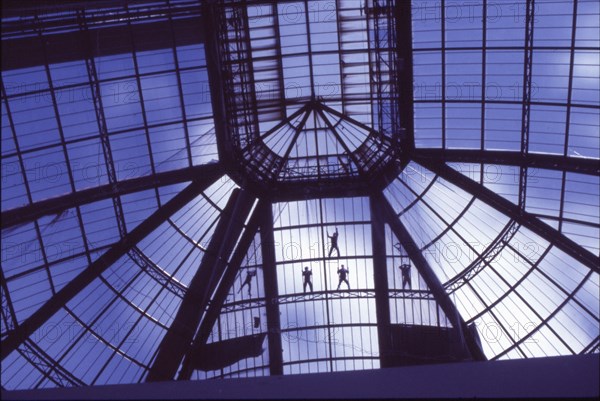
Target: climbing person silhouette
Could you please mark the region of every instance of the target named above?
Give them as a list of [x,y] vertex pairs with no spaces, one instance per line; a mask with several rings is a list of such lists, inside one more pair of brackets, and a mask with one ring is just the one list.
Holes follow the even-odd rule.
[[347,279],[347,274],[349,273],[348,269],[345,268],[344,265],[341,265],[341,268],[338,269],[337,272],[339,276],[339,281],[337,289],[338,291],[343,281],[344,282],[347,284],[349,290],[351,288]]
[[245,285],[248,285],[248,295],[251,296],[251,281],[253,277],[257,274],[256,270],[251,270],[247,271],[245,279],[242,285],[238,291],[238,293],[241,292],[241,291]]
[[331,241],[331,244],[328,257],[331,257],[331,255],[334,249],[337,251],[338,258],[340,256],[340,252],[338,246],[338,231],[337,226],[335,232],[331,235],[327,232],[328,239],[329,237]]
[[401,264],[400,268],[402,275],[402,289],[404,289],[407,284],[409,289],[412,289],[411,284],[411,274],[410,270],[411,266],[408,264]]
[[304,279],[303,284],[303,289],[305,293],[307,285],[310,287],[310,291],[312,294],[313,290],[313,285],[311,279],[312,274],[312,270],[308,270],[310,269],[309,268],[308,266],[304,267],[304,271],[302,273]]

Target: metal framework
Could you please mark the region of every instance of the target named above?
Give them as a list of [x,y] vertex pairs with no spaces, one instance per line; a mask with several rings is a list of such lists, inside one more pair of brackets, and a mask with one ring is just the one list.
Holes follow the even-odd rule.
[[266,314],[268,325],[268,338],[270,375],[283,375],[283,370],[282,349],[281,330],[279,305],[279,297],[277,285],[277,277],[275,251],[275,242],[273,234],[273,217],[272,208],[268,206],[261,208],[262,217],[260,226],[261,244],[261,248],[263,263]]
[[388,281],[385,242],[385,213],[382,209],[378,197],[370,197],[370,204],[372,219],[372,230],[373,258],[375,285],[375,290],[378,331],[378,337],[380,350],[381,366],[386,367],[392,366],[389,360],[391,350],[390,309],[390,303],[388,297]]
[[[135,9],[129,11],[121,7],[122,3],[113,1],[111,13],[103,12],[101,8],[111,8],[111,3],[104,3],[99,10],[98,3],[82,2],[74,3],[53,3],[51,9],[45,13],[38,2],[30,2],[30,15],[25,16],[19,14],[13,17],[12,12],[21,12],[27,8],[26,4],[15,6],[16,2],[10,2],[3,10],[4,18],[11,19],[2,23],[2,70],[11,69],[26,68],[44,64],[43,56],[43,46],[48,49],[47,60],[50,64],[80,60],[87,57],[90,52],[93,57],[113,55],[132,51],[128,43],[117,39],[131,35],[147,39],[137,45],[138,50],[153,50],[173,47],[171,41],[160,33],[169,27],[169,21],[163,21],[165,16],[178,19],[178,29],[190,32],[180,44],[185,45],[202,43],[205,39],[200,28],[202,20],[199,3],[195,1],[189,1],[176,7],[158,4],[135,8],[135,2],[145,6],[145,1],[127,1]],[[86,23],[90,26],[94,34],[89,36],[86,32],[79,30],[81,20],[77,15],[91,9],[85,19]],[[36,36],[32,36],[41,25],[47,42],[42,45]],[[135,24],[132,33],[127,25],[128,21],[144,21],[144,24]],[[23,48],[32,49],[32,51],[22,53]],[[111,23],[110,27],[103,26]]]
[[142,177],[119,181],[117,185],[104,185],[70,193],[63,196],[52,198],[2,212],[1,218],[2,230],[36,220],[43,216],[59,214],[68,209],[82,205],[150,189],[181,183],[190,182],[199,177],[205,177],[207,182],[213,182],[223,175],[222,167],[217,164],[197,166],[184,169],[165,172]]
[[[198,330],[194,338],[191,349],[205,344],[212,330],[215,323],[224,307],[224,303],[232,287],[241,265],[256,234],[259,229],[265,207],[267,207],[264,202],[259,201],[253,212],[234,252],[228,264],[203,316]],[[184,360],[181,372],[177,378],[189,381],[192,373],[188,360],[190,352],[188,352]]]
[[408,255],[434,295],[437,301],[452,324],[453,328],[457,331],[459,340],[463,346],[475,360],[486,360],[485,356],[462,317],[456,308],[446,291],[421,252],[408,231],[393,210],[391,206],[383,196],[379,195],[376,199],[377,207],[381,209],[387,222],[399,240],[402,246],[407,251]]
[[443,149],[418,149],[413,152],[415,158],[420,159],[427,159],[433,162],[442,161],[446,163],[471,163],[493,165],[517,166],[532,169],[545,169],[570,172],[593,175],[600,175],[600,167],[597,161],[592,159],[575,158],[558,155],[553,155],[529,153],[523,156],[520,152],[514,152],[487,150]]
[[[304,53],[309,63],[308,73],[311,84],[306,95],[304,87],[297,87],[300,93],[290,94],[290,88],[297,84],[287,79],[281,61],[282,55],[291,52],[276,33],[288,28],[285,15],[277,18],[276,5],[269,4],[259,20],[248,17],[248,5],[225,2],[207,11],[217,22],[215,27],[220,48],[211,50],[211,56],[220,55],[215,61],[226,73],[214,76],[221,82],[219,93],[224,97],[226,122],[219,132],[222,142],[220,152],[222,160],[226,160],[240,180],[256,184],[264,193],[277,194],[281,188],[290,191],[301,182],[306,191],[313,188],[316,194],[328,186],[351,188],[355,187],[364,193],[389,169],[397,171],[396,159],[400,157],[407,135],[400,122],[400,83],[409,70],[408,66],[398,61],[398,54],[395,49],[397,31],[394,16],[394,2],[376,2],[363,10],[351,1],[335,2],[336,24],[330,24],[337,31],[339,51],[330,53],[336,58],[339,69],[341,97],[320,94],[315,82],[319,79],[312,61],[322,54],[311,47],[321,45],[311,43],[311,32],[319,22],[309,16],[310,3],[305,1],[303,5],[306,28],[308,52]],[[368,58],[363,67],[370,72],[369,94],[356,93],[351,76],[361,54]],[[356,30],[349,27],[360,22],[364,24],[363,30],[368,37],[364,54],[344,49],[351,46]],[[361,106],[372,110],[368,118],[373,124],[368,127],[343,111]],[[354,130],[354,135],[364,136],[359,147],[349,142],[348,134]],[[324,138],[328,135],[337,143],[337,150],[326,150]],[[273,28],[258,25],[263,17],[278,21]],[[289,140],[280,148],[280,138],[287,129]],[[259,59],[251,57],[256,51],[268,54]],[[341,102],[341,111],[329,105]],[[300,149],[304,146],[316,148],[307,152]]]
[[489,189],[465,176],[445,164],[433,163],[428,160],[416,159],[424,166],[460,188],[470,193],[498,210],[552,243],[560,249],[595,272],[600,272],[600,258],[594,255],[588,250],[579,245],[538,218],[532,216],[521,208],[495,193]]
[[147,219],[124,237],[110,249],[58,292],[24,322],[13,330],[2,342],[2,348],[1,355],[3,360],[61,308],[72,298],[133,247],[174,213],[186,204],[213,182],[197,180],[193,182],[176,196],[155,212]]
[[[514,21],[522,22],[523,45],[505,46],[492,43],[488,2],[481,7],[482,46],[455,46],[448,2],[441,1],[441,8],[412,10],[410,2],[387,0],[282,1],[114,0],[87,2],[55,2],[52,7],[35,1],[3,2],[2,45],[3,160],[3,184],[17,175],[23,181],[3,189],[2,234],[22,255],[3,245],[3,265],[0,276],[3,374],[21,363],[36,375],[32,387],[64,387],[111,383],[110,371],[127,371],[112,359],[117,355],[133,366],[135,381],[186,380],[202,377],[192,368],[192,355],[226,319],[242,320],[259,311],[267,316],[260,333],[267,333],[269,357],[221,371],[221,377],[283,374],[393,366],[393,321],[397,305],[428,309],[440,329],[451,325],[466,357],[488,360],[474,331],[477,323],[513,302],[527,310],[538,325],[495,351],[494,358],[530,356],[525,344],[540,335],[554,348],[549,353],[599,353],[600,337],[583,329],[569,337],[568,312],[577,311],[586,329],[600,323],[594,311],[600,260],[594,252],[594,231],[599,229],[592,192],[600,170],[597,157],[579,155],[570,148],[573,141],[594,141],[583,132],[600,107],[579,94],[581,57],[598,49],[580,42],[578,15],[589,12],[581,1],[572,3],[570,47],[540,45],[545,3],[527,0]],[[485,248],[458,269],[442,283],[423,251],[461,228],[479,199],[505,218]],[[565,102],[536,98],[536,57],[550,50],[570,51]],[[518,169],[518,196],[514,203],[483,185],[455,170],[451,163],[513,166]],[[494,52],[523,53],[518,99],[487,99]],[[481,53],[481,98],[451,99],[452,56]],[[560,154],[537,150],[535,110],[565,107],[566,118]],[[481,105],[477,146],[454,146],[452,110],[456,106]],[[514,148],[496,151],[489,138],[494,106],[514,109],[519,132]],[[399,256],[387,250],[389,232],[399,240],[424,284],[421,288],[394,288],[392,261]],[[556,214],[533,211],[536,188],[530,177],[535,168],[561,178]],[[82,330],[58,351],[36,339],[62,310]],[[412,65],[423,53],[441,65],[439,100],[418,96],[413,82],[430,63]],[[253,245],[261,252],[254,263],[261,268],[260,295],[236,298],[237,279]],[[90,378],[71,368],[87,333],[111,354],[93,361],[102,368]],[[447,182],[471,197],[451,219],[431,205],[436,190]],[[88,318],[69,304],[95,281],[104,283],[114,298],[98,300],[98,314]],[[122,338],[110,338],[97,327],[118,305],[140,313]],[[64,192],[51,191],[54,181],[42,185],[30,171],[39,157],[65,164]],[[421,247],[417,246],[418,228],[410,228],[403,220],[423,203],[428,207],[416,212],[446,224]],[[135,178],[121,178],[117,151],[119,141],[127,142],[122,153],[147,155],[146,172]],[[286,280],[299,280],[295,264],[319,264],[314,274],[322,281],[314,292],[291,291]],[[414,105],[440,108],[439,144],[429,147],[421,132],[429,132]],[[351,274],[365,273],[360,286],[333,291],[335,272],[340,262],[359,265]],[[83,159],[97,157],[105,181],[82,182],[75,164],[78,151]],[[523,227],[551,244],[534,258],[515,245]],[[362,250],[326,258],[329,233],[342,220],[342,247]],[[110,199],[111,209],[97,212],[115,218],[116,227],[106,228],[81,207]],[[75,253],[52,255],[56,238],[74,232],[82,244]],[[482,307],[465,318],[452,300],[472,290]],[[501,293],[485,301],[473,284],[495,273]],[[507,277],[498,266],[508,251],[524,262],[518,277]],[[540,299],[545,285],[553,288],[555,306],[538,305],[524,293],[528,280]],[[86,107],[71,110],[60,91],[89,90]],[[146,323],[167,334],[132,345],[126,341]],[[551,269],[556,248],[587,268],[563,266],[563,277]],[[428,184],[410,186],[408,163],[436,174]],[[124,257],[137,268],[114,281],[102,274]],[[318,237],[308,256],[288,258],[287,250]],[[145,191],[161,205],[147,213],[143,200],[124,201]],[[394,204],[386,191],[403,177],[404,186]],[[125,84],[134,89],[127,93],[107,94],[107,86]],[[113,235],[98,248],[90,244],[97,232]],[[305,320],[297,327],[284,322],[291,310]],[[431,31],[417,32],[420,12],[424,12]],[[72,130],[86,128],[73,115],[94,125],[92,136]],[[214,138],[217,161],[202,153]],[[309,199],[318,199],[318,211],[300,210]],[[433,43],[438,44],[412,49],[421,34]],[[84,260],[82,269],[71,276],[69,262]],[[80,64],[82,77],[61,77],[61,67],[74,74]],[[191,183],[169,199],[171,185]],[[126,228],[136,212],[143,216],[133,230]],[[189,271],[183,271],[193,253],[201,257]],[[362,196],[364,209],[343,201]],[[47,102],[22,111],[27,99]],[[461,202],[453,199],[436,207],[452,209]],[[335,201],[335,210],[324,210],[324,199]],[[115,59],[102,71],[98,58]],[[197,233],[214,233],[207,245]],[[78,150],[98,144],[98,154]],[[504,334],[514,328],[497,319]],[[377,345],[371,348],[362,342],[377,337]],[[47,113],[55,123],[47,131]],[[32,246],[40,247],[31,263]],[[171,216],[185,210],[177,223]],[[147,251],[159,249],[165,259]],[[467,234],[455,237],[468,244]],[[580,203],[566,200],[581,195]]]
[[181,363],[191,344],[203,313],[235,246],[236,242],[244,227],[244,223],[253,206],[254,200],[246,191],[237,191],[232,194],[216,228],[213,236],[200,265],[189,286],[171,326],[162,341],[157,355],[147,377],[147,381],[155,381],[170,380],[174,378]]

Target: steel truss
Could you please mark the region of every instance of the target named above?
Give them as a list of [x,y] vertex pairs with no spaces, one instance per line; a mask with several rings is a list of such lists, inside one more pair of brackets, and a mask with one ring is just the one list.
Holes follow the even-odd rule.
[[59,214],[66,210],[82,205],[98,201],[158,187],[193,181],[199,177],[212,183],[225,173],[220,163],[211,164],[191,167],[142,177],[119,181],[117,185],[109,184],[74,192],[69,194],[33,203],[29,205],[5,211],[1,215],[1,228],[5,229],[34,221],[43,216]]
[[16,349],[43,324],[69,301],[120,258],[126,254],[131,248],[164,222],[174,213],[194,198],[213,182],[211,181],[194,181],[192,183],[141,223],[67,284],[28,318],[11,332],[1,343],[1,361]]
[[[281,122],[277,127],[288,124],[303,112],[309,113],[314,108],[322,116],[323,109],[328,108],[313,96],[304,99],[286,101],[283,97],[275,99],[258,99],[253,69],[252,48],[247,11],[248,3],[236,3],[224,1],[215,5],[205,14],[210,15],[219,47],[209,52],[224,72],[220,74],[215,71],[212,75],[219,79],[222,94],[212,99],[223,102],[224,108],[217,104],[212,107],[223,111],[226,122],[218,134],[219,138],[227,143],[220,146],[221,160],[226,160],[233,171],[237,165],[242,168],[241,180],[246,179],[258,184],[262,190],[276,193],[281,186],[287,183],[324,186],[343,181],[348,185],[355,181],[373,182],[374,177],[380,177],[382,169],[391,165],[397,168],[396,161],[400,152],[400,143],[406,135],[400,124],[398,105],[400,74],[404,74],[409,68],[398,61],[398,54],[394,48],[397,33],[394,17],[395,5],[393,1],[381,1],[366,10],[367,29],[369,33],[369,70],[373,76],[371,84],[371,98],[374,126],[368,129],[370,133],[362,145],[353,152],[345,148],[345,157],[357,164],[357,168],[348,168],[339,157],[337,162],[320,156],[302,158],[303,166],[296,166],[287,162],[291,146],[283,157],[277,154],[264,143],[264,136],[260,134],[259,121],[263,113],[281,113],[281,108],[295,103],[301,109],[287,117],[281,115]],[[267,67],[282,80],[283,74],[281,63],[272,63]],[[281,54],[280,42],[274,41],[275,53]],[[294,130],[297,139],[306,119]],[[326,122],[335,136],[337,124]],[[271,9],[272,18],[276,17],[277,11],[274,4]],[[342,102],[354,100],[341,97]],[[284,95],[281,89],[276,93]],[[343,113],[341,118],[348,119]],[[344,147],[343,141],[338,139]]]
[[431,291],[448,319],[456,330],[464,348],[476,360],[485,360],[486,358],[475,338],[439,280],[404,225],[395,213],[392,207],[382,194],[373,195],[373,201],[384,215],[386,223],[388,224],[413,263]]
[[570,157],[559,155],[551,155],[531,153],[524,155],[519,152],[486,150],[448,149],[415,149],[412,154],[415,159],[428,160],[432,162],[437,162],[442,161],[446,163],[473,163],[491,165],[501,165],[521,167],[529,169],[546,169],[593,175],[600,175],[600,165],[598,160]]
[[220,218],[210,243],[192,280],[169,329],[163,338],[158,349],[158,353],[150,369],[146,381],[152,381],[173,380],[184,357],[189,350],[201,320],[203,314],[231,255],[236,243],[244,228],[244,222],[250,212],[255,200],[247,191],[234,190]]
[[444,164],[418,158],[417,162],[446,180],[479,199],[514,220],[519,224],[545,239],[576,260],[588,267],[593,271],[599,273],[600,271],[600,258],[594,255],[588,250],[579,245],[546,223],[525,211],[518,205],[516,205],[487,188],[483,185],[467,177],[459,172]]
[[225,312],[250,308],[264,306],[265,304],[263,299],[254,299],[237,303],[225,304],[226,299],[234,283],[235,279],[251,245],[255,238],[261,224],[263,209],[271,207],[270,204],[260,200],[253,212],[234,252],[208,304],[192,343],[185,355],[181,371],[178,377],[179,380],[189,380],[191,376],[192,371],[189,358],[194,349],[203,345],[206,343],[217,320],[221,312]]

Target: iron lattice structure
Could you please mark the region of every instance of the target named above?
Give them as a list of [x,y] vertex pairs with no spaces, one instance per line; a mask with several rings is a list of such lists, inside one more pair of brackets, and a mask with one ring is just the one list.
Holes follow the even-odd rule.
[[[2,388],[18,389],[342,371],[414,364],[597,353],[600,339],[598,305],[600,210],[599,126],[600,10],[596,0],[566,2],[526,0],[508,4],[353,0],[289,1],[109,0],[100,2],[5,1],[2,5],[2,216],[1,322]],[[265,341],[254,354],[239,350],[257,339]],[[304,285],[304,268],[310,268],[311,286]]]

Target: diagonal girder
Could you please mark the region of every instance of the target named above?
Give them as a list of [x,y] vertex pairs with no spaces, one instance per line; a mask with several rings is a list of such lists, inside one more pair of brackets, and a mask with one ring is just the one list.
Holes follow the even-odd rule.
[[518,223],[546,240],[576,260],[588,267],[596,273],[600,273],[600,258],[596,256],[546,223],[523,210],[516,205],[487,188],[483,185],[471,179],[450,167],[442,163],[437,163],[427,159],[415,158],[415,161],[441,177],[465,191],[471,194],[500,212],[513,219]]
[[383,194],[380,193],[373,196],[373,201],[381,212],[385,219],[405,250],[421,276],[433,294],[437,302],[458,333],[463,345],[475,360],[486,360],[485,356],[472,333],[468,328],[467,325],[431,267],[423,255],[412,237]]
[[507,151],[474,150],[468,149],[437,149],[427,148],[427,149],[415,149],[412,154],[415,159],[430,160],[431,162],[460,163],[480,163],[496,165],[503,165],[555,170],[594,175],[600,175],[600,161],[596,159],[590,159],[570,157],[566,157],[562,155],[556,155],[529,153],[525,156],[519,152]]
[[99,186],[36,202],[32,204],[1,212],[1,225],[3,229],[33,221],[43,216],[59,213],[70,208],[131,193],[153,188],[192,181],[201,176],[201,181],[210,184],[223,175],[224,171],[219,162],[176,170],[120,181],[116,185],[110,184]]
[[261,248],[263,263],[263,269],[265,296],[265,304],[268,332],[270,376],[283,375],[283,361],[281,335],[280,312],[278,302],[279,296],[278,291],[277,278],[273,216],[272,209],[269,202],[261,211],[261,223],[260,227],[261,241]]
[[203,313],[208,305],[209,299],[217,284],[217,279],[221,277],[235,245],[244,228],[244,224],[253,206],[255,199],[248,191],[236,189],[231,195],[218,223],[207,249],[182,301],[174,319],[168,331],[163,338],[158,349],[158,353],[149,371],[146,382],[173,380],[185,355],[190,350],[192,341],[199,325]]
[[[259,201],[249,220],[246,228],[221,278],[207,309],[202,318],[201,324],[195,336],[192,347],[195,348],[204,345],[208,339],[215,323],[219,316],[222,307],[227,298],[229,292],[235,281],[236,276],[253,241],[258,230],[261,218],[261,211],[266,207],[271,205],[263,201]],[[177,380],[189,380],[192,374],[192,370],[189,365],[189,356],[192,352],[188,352],[184,360],[182,369]]]
[[1,344],[1,361],[16,349],[48,320],[82,290],[98,277],[109,267],[128,252],[134,246],[163,223],[172,215],[193,199],[210,185],[212,181],[197,180],[193,182],[156,211],[129,233],[66,285],[51,298],[4,339]]

